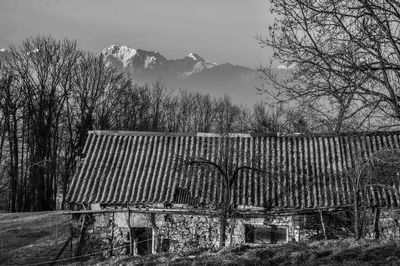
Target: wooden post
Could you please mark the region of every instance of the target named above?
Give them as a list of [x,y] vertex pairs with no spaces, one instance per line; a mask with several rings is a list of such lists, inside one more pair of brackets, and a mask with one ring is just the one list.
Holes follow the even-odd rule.
[[138,246],[138,240],[136,236],[136,234],[134,234],[135,238],[133,240],[133,256],[137,256],[138,254],[137,250]]
[[80,254],[80,253],[82,242],[83,237],[84,233],[85,224],[86,220],[86,213],[83,218],[83,219],[81,227],[79,240],[77,248],[75,252],[75,257],[79,256]]
[[374,233],[375,239],[379,239],[380,237],[379,226],[380,212],[380,208],[378,207],[375,208],[374,223]]
[[151,244],[151,254],[156,254],[157,252],[156,234],[157,234],[155,229],[153,227],[152,229],[152,235],[151,239],[152,243]]
[[326,229],[323,217],[323,213],[322,210],[319,210],[321,224],[324,237],[324,240],[327,240],[328,239],[326,233]]
[[70,243],[71,257],[73,257],[73,244],[74,232],[73,227],[71,221],[70,222],[70,231],[71,239]]
[[[110,257],[113,256],[114,252],[113,254],[114,246],[114,235],[115,219],[115,214],[113,211],[112,216],[112,221],[111,242]],[[114,206],[116,206],[115,204]]]
[[152,235],[151,239],[152,243],[152,254],[153,254],[157,253],[158,245],[159,247],[158,238],[158,231],[159,229],[157,225],[157,219],[156,214],[152,213],[151,215],[150,213],[150,221],[152,229]]
[[130,238],[129,247],[129,255],[131,256],[135,255],[134,254],[133,248],[134,250],[133,243],[133,235],[132,228],[129,228],[129,234]]
[[127,221],[127,225],[129,229],[129,242],[130,240],[129,249],[129,255],[133,256],[133,234],[131,225],[130,220],[131,220],[130,217],[130,210],[129,205],[127,205],[128,217]]

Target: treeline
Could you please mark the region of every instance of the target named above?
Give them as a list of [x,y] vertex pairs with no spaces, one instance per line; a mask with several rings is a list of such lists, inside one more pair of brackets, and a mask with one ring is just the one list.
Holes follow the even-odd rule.
[[65,199],[66,193],[87,136],[87,132],[92,129],[146,131],[185,132],[266,132],[307,131],[309,127],[298,111],[286,111],[282,108],[275,109],[271,113],[265,105],[258,103],[252,110],[233,104],[228,96],[217,98],[184,90],[176,90],[168,89],[159,81],[149,85],[139,86],[107,66],[101,55],[96,55],[80,50],[75,41],[65,40],[61,41],[48,37],[27,38],[19,47],[12,46],[7,50],[6,59],[1,63],[0,86],[0,176],[1,209],[9,212],[49,210],[66,207]]

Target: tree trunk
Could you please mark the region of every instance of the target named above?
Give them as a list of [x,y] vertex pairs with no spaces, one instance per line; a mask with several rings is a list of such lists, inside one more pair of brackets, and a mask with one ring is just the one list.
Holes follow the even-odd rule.
[[9,142],[10,162],[10,167],[9,171],[10,175],[10,198],[9,196],[10,204],[10,212],[15,212],[18,210],[17,203],[18,178],[18,139],[16,125],[17,121],[15,115],[15,110],[12,110],[10,106],[10,109],[6,109],[5,116]]
[[222,215],[221,213],[220,220],[219,245],[220,248],[225,247],[226,241],[226,236],[227,218],[227,214],[225,210]]
[[235,220],[231,222],[231,225],[229,234],[230,238],[229,241],[229,245],[232,246],[233,244],[234,231],[235,229],[236,224],[236,220]]
[[354,193],[354,227],[355,239],[358,240],[359,240],[361,236],[360,237],[359,224],[359,209],[358,198],[358,194],[356,190]]
[[379,226],[380,212],[380,208],[378,207],[375,208],[374,225],[374,235],[375,239],[379,239],[380,237]]
[[327,238],[326,229],[323,217],[323,213],[321,209],[320,212],[319,210],[321,224],[324,237],[324,241],[325,240],[329,239]]

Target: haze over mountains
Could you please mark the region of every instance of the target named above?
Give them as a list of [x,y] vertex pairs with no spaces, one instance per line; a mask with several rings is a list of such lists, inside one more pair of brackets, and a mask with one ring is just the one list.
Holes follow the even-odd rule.
[[[159,80],[169,88],[182,89],[188,89],[192,91],[209,94],[213,97],[218,97],[226,94],[230,96],[233,102],[245,106],[250,107],[258,101],[265,100],[265,96],[259,96],[256,87],[261,87],[261,82],[256,69],[246,67],[227,63],[220,63],[207,60],[195,53],[191,53],[180,59],[168,59],[156,51],[149,51],[141,49],[135,49],[124,46],[113,45],[106,48],[101,51],[108,66],[115,68],[116,70],[124,73],[137,84],[152,83]],[[6,58],[7,52],[5,49],[0,49],[0,63]],[[285,72],[285,69],[277,69],[278,72]]]
[[195,53],[191,53],[180,59],[167,59],[157,51],[148,51],[140,49],[135,49],[124,46],[113,45],[102,50],[102,52],[108,65],[115,68],[119,71],[123,72],[137,84],[151,83],[159,79],[170,88],[185,88],[204,93],[208,93],[212,96],[222,96],[226,94],[232,97],[233,102],[246,106],[250,106],[262,98],[257,93],[255,87],[262,84],[255,69],[253,69],[228,63],[219,63],[207,60]]

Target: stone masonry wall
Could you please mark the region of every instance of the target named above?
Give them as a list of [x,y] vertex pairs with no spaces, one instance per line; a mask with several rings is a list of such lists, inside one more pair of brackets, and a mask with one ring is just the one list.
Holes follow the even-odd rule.
[[[383,238],[399,238],[400,236],[400,215],[399,211],[395,210],[381,210],[379,223],[379,227],[380,237]],[[369,225],[366,231],[367,231],[366,236],[368,238],[373,238],[374,236],[374,228],[373,224],[374,214],[372,211],[368,211],[366,215],[367,219],[367,224]]]
[[[129,244],[129,228],[119,227],[115,222],[115,215],[112,213],[105,213],[101,214],[89,215],[86,217],[84,238],[83,239],[82,249],[84,254],[91,254],[96,252],[95,256],[99,256],[98,252],[105,257],[108,257],[114,255],[121,255],[129,253],[129,248],[127,247]],[[83,219],[81,215],[80,224],[81,224]]]
[[[153,233],[155,241],[160,245],[164,239],[169,239],[169,252],[182,251],[194,248],[217,248],[219,235],[219,221],[217,217],[212,217],[196,215],[173,215],[157,214],[152,217],[148,214],[131,213],[130,220],[126,211],[119,213],[103,213],[90,215],[86,222],[86,228],[83,246],[85,253],[102,252],[106,256],[129,253],[129,222],[131,227],[140,227],[153,228]],[[245,224],[264,225],[274,224],[280,227],[286,227],[288,231],[288,239],[299,239],[291,216],[274,218],[266,223],[264,218],[239,219],[230,219],[228,224],[226,241],[228,245],[232,245],[245,243]],[[155,244],[153,251],[157,251],[157,244]],[[112,251],[107,251],[111,249],[115,249]]]
[[217,218],[195,215],[175,215],[171,216],[167,216],[168,218],[160,224],[159,237],[162,238],[166,238],[170,240],[170,251],[181,251],[190,249],[207,247],[214,248],[218,246],[219,227],[219,223]]
[[[130,218],[127,212],[121,212],[117,213],[104,213],[87,215],[83,245],[83,249],[86,254],[91,253],[100,252],[107,257],[111,255],[125,254],[129,254],[129,223],[131,227],[141,227],[152,228],[154,244],[153,251],[159,251],[162,241],[167,239],[169,243],[169,251],[183,251],[188,249],[205,247],[210,248],[217,248],[219,235],[219,222],[217,217],[212,217],[196,215],[175,215],[157,214],[152,216],[148,214],[131,213]],[[245,243],[245,224],[258,225],[275,225],[279,227],[283,227],[287,229],[287,240],[303,241],[305,240],[321,238],[321,227],[318,220],[314,217],[310,216],[277,216],[269,219],[261,218],[235,219],[230,219],[228,224],[226,241],[228,245],[242,244]],[[395,212],[381,211],[380,227],[381,237],[400,237],[398,214]],[[366,237],[373,237],[373,227],[369,225]],[[315,226],[307,226],[308,223]],[[80,220],[82,223],[82,215]],[[367,224],[371,224],[369,220]]]

